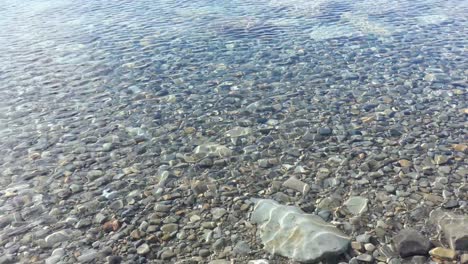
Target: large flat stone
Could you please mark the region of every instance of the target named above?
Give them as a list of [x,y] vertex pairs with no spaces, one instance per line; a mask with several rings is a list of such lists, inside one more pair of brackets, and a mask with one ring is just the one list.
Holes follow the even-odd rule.
[[272,254],[277,254],[302,262],[315,262],[322,259],[336,256],[344,252],[349,247],[350,239],[336,227],[324,221],[318,216],[304,213],[303,211],[296,207],[282,205],[273,200],[265,199],[258,199],[250,220],[258,226],[258,232],[265,250]]
[[449,212],[444,211],[440,209],[435,209],[430,214],[430,219],[432,223],[439,227],[443,234],[449,245],[453,250],[457,250],[468,251],[468,215],[459,215]]

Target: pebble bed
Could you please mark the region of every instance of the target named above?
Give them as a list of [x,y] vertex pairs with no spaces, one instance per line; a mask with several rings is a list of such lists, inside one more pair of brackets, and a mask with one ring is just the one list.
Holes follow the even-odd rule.
[[[81,0],[3,0],[0,9],[0,204],[0,263],[147,263],[272,264],[310,262],[336,264],[389,263],[468,263],[468,146],[467,125],[468,109],[467,2],[454,0],[349,1],[263,0],[254,1],[174,0]],[[284,243],[303,229],[320,233],[321,222],[326,222],[328,237],[338,237],[340,249],[331,250],[329,241],[313,238]],[[308,244],[332,251],[304,256],[296,249],[308,250]],[[260,203],[282,209],[281,218],[275,218],[275,208],[256,211]]]

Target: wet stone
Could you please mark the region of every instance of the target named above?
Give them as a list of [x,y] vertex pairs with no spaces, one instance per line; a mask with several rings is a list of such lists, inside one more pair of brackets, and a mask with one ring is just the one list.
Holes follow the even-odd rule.
[[356,257],[356,259],[362,262],[369,263],[373,262],[374,259],[372,255],[366,254],[361,254]]
[[397,235],[393,237],[393,241],[397,250],[401,257],[408,257],[416,255],[426,255],[430,248],[431,244],[429,240],[423,236],[417,231],[413,229],[402,229]]
[[[299,261],[315,261],[322,258],[325,254],[329,256],[342,254],[348,248],[350,241],[342,232],[332,225],[325,222],[318,216],[303,213],[299,208],[288,206],[283,206],[272,200],[257,200],[251,219],[253,223],[257,224],[259,234],[265,249],[267,251],[273,254],[278,254]],[[291,233],[300,234],[291,241]],[[288,245],[283,247],[276,247],[281,244]]]
[[322,136],[330,136],[332,133],[332,129],[328,127],[322,127],[318,129],[318,134]]
[[106,257],[106,263],[109,264],[120,264],[122,261],[122,257],[118,256],[110,256]]
[[246,264],[270,264],[270,262],[268,260],[264,259],[258,259],[256,260],[251,260]]
[[240,241],[234,246],[233,251],[236,254],[242,255],[246,255],[249,254],[251,250],[249,244],[244,241]]
[[466,254],[462,254],[460,257],[460,263],[463,264],[467,264],[468,262],[468,253],[464,253]]
[[310,188],[310,186],[306,183],[305,183],[298,179],[294,177],[291,177],[283,183],[283,185],[284,187],[292,189],[302,193],[304,195],[305,195],[309,192]]
[[456,257],[456,253],[454,250],[440,247],[436,247],[429,251],[429,254],[433,257],[438,259],[447,260],[454,260]]
[[148,244],[145,243],[141,245],[137,248],[137,254],[141,255],[145,255],[149,253],[150,252],[150,248]]
[[165,233],[171,234],[172,233],[177,231],[178,229],[178,225],[176,224],[166,224],[161,227],[161,230]]
[[359,215],[366,212],[368,208],[367,206],[368,200],[368,199],[362,197],[356,196],[352,197],[351,197],[347,200],[343,204],[351,214],[355,215]]
[[450,212],[446,212],[441,209],[434,209],[430,214],[429,218],[432,223],[438,227],[440,227],[443,234],[452,249],[457,250],[468,250],[468,216],[455,214]]
[[58,243],[66,241],[70,239],[70,232],[66,230],[60,230],[62,231],[58,231],[49,235],[45,238],[45,241],[48,246],[52,246]]
[[223,217],[226,213],[227,212],[226,209],[222,208],[213,208],[211,209],[211,213],[212,215],[214,220],[217,220]]
[[161,254],[161,259],[164,260],[168,260],[172,258],[176,255],[172,250],[164,250]]
[[99,256],[99,254],[97,251],[93,250],[89,250],[89,251],[84,252],[78,257],[78,261],[81,263],[85,263],[96,262]]
[[15,257],[11,254],[5,254],[1,256],[0,257],[0,264],[12,264],[16,262],[16,261]]
[[93,181],[103,176],[105,174],[100,170],[92,170],[88,172],[87,176],[88,180]]
[[205,257],[203,258],[210,256],[210,254],[211,254],[209,250],[205,249],[203,249],[199,250],[199,253],[198,253],[200,257]]

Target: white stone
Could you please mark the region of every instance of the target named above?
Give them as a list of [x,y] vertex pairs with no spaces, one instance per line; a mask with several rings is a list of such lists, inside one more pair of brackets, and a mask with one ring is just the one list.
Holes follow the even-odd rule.
[[251,129],[249,128],[240,127],[236,127],[232,129],[228,131],[227,130],[226,136],[233,138],[235,138],[245,136],[250,134],[251,133]]
[[250,264],[269,264],[269,261],[265,259],[259,259],[257,260],[251,260],[247,263]]
[[303,211],[296,207],[281,205],[274,200],[260,199],[255,201],[256,203],[254,210],[251,217],[251,221],[257,225],[258,232],[265,250],[272,254],[277,254],[303,262],[314,262],[326,257],[338,255],[346,251],[350,243],[350,239],[338,229],[334,226],[324,221],[318,216],[304,213]]
[[206,143],[208,144],[204,144],[197,146],[194,150],[194,157],[201,159],[201,158],[208,157],[222,157],[220,158],[227,157],[231,155],[232,155],[232,150],[222,145],[217,144],[213,143]]

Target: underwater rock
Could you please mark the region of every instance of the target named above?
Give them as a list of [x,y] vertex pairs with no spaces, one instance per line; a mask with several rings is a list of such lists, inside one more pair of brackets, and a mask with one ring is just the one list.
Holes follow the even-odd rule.
[[213,143],[206,143],[208,144],[204,144],[200,145],[194,149],[194,155],[195,157],[200,159],[206,157],[227,157],[231,155],[232,155],[232,150],[222,145],[217,144]]
[[251,217],[252,222],[258,225],[258,231],[265,250],[272,254],[277,254],[303,262],[313,262],[322,259],[336,256],[344,252],[348,247],[350,242],[349,238],[336,227],[324,221],[319,216],[304,213],[301,209],[295,207],[282,205],[272,200],[266,199],[260,199],[256,201],[256,205]]
[[468,250],[468,216],[464,215],[458,215],[448,212],[446,212],[440,209],[434,209],[430,214],[430,221],[438,226],[441,230],[451,249],[458,250]]

